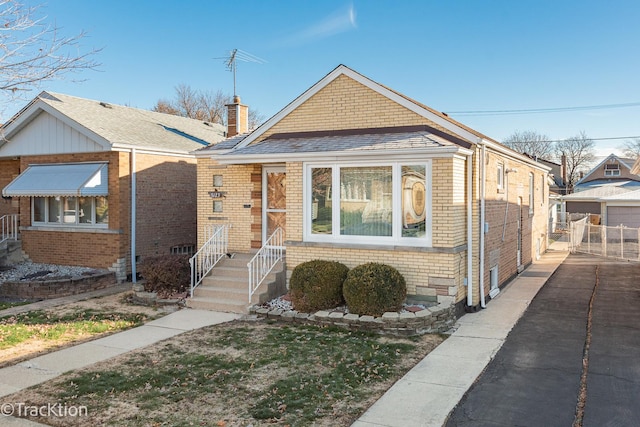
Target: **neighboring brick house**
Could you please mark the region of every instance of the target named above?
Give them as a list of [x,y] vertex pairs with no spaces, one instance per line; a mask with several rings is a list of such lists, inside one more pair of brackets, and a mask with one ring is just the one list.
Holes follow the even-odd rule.
[[575,184],[573,193],[562,197],[566,213],[588,213],[593,215],[592,222],[615,227],[621,224],[632,227],[640,227],[640,197],[638,193],[640,189],[640,177],[635,172],[633,159],[623,158],[611,153],[587,173]]
[[367,261],[391,264],[405,276],[410,297],[455,304],[461,309],[476,310],[546,248],[548,205],[548,167],[516,152],[430,108],[373,81],[341,64],[253,132],[239,135],[198,152],[198,244],[203,245],[207,226],[229,224],[229,252],[254,253],[279,226],[285,233],[287,274],[302,262],[314,259],[337,260],[352,268]]
[[15,116],[2,127],[3,138],[0,142],[0,186],[3,190],[0,215],[20,214],[20,234],[23,252],[34,262],[86,266],[115,270],[120,281],[132,272],[132,259],[173,252],[192,252],[196,244],[196,161],[191,151],[224,139],[224,127],[216,124],[49,92],[42,92]]

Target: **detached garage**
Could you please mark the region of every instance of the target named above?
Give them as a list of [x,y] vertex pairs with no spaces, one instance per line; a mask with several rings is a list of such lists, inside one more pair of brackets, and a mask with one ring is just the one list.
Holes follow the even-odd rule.
[[623,225],[632,228],[640,228],[640,189],[626,193],[602,198],[601,200],[604,205],[606,214],[606,225],[611,226],[616,226]]

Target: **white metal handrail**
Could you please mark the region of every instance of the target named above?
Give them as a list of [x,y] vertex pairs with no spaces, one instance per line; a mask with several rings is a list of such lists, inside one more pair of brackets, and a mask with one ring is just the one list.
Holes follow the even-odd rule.
[[219,261],[228,253],[228,225],[218,225],[205,228],[205,237],[210,236],[205,243],[189,260],[191,271],[191,275],[190,296],[193,297],[194,290]]
[[247,265],[249,274],[249,304],[253,295],[267,276],[273,269],[278,262],[283,259],[284,249],[284,231],[278,227]]
[[6,240],[18,240],[18,234],[19,214],[11,214],[0,217],[0,244]]

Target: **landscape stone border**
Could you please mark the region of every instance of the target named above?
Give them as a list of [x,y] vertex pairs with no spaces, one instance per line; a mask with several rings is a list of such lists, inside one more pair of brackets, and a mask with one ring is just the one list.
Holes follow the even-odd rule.
[[319,311],[315,313],[304,313],[293,310],[269,309],[258,306],[250,306],[250,313],[259,317],[285,322],[289,322],[305,324],[316,324],[340,327],[352,330],[367,331],[399,336],[412,336],[433,333],[445,333],[453,327],[457,319],[455,304],[440,304],[437,306],[431,307],[415,312],[386,312],[380,317],[353,314],[334,311]]
[[64,297],[106,288],[117,285],[115,273],[111,272],[100,272],[86,276],[78,276],[70,278],[62,279],[23,281],[9,281],[0,283],[0,297],[30,300],[40,300]]

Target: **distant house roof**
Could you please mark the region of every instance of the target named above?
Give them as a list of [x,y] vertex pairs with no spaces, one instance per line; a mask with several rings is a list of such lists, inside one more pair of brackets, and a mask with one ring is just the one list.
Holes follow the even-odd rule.
[[614,201],[628,201],[626,202],[635,201],[640,201],[640,187],[639,189],[632,191],[625,192],[625,193],[608,196],[601,198],[601,200],[609,202]]
[[10,141],[13,136],[43,112],[47,112],[80,132],[85,133],[108,148],[137,148],[170,152],[187,153],[222,140],[225,129],[222,125],[166,114],[45,91],[41,93],[3,126],[4,138],[0,143],[0,147]]
[[592,201],[611,196],[615,196],[635,191],[640,189],[640,182],[626,180],[628,181],[621,182],[614,184],[609,183],[602,185],[594,186],[591,188],[564,196],[563,199],[570,201]]
[[[592,181],[596,180],[600,180],[600,177],[593,175],[598,171],[599,171],[602,165],[611,160],[614,160],[618,162],[628,170],[631,171],[634,164],[634,159],[624,158],[618,156],[614,154],[610,154],[610,155],[606,157],[588,172],[577,182],[576,182],[575,186],[579,186],[584,185]],[[609,181],[617,179],[614,177],[609,179]],[[628,180],[630,178],[616,178],[619,179],[624,179]],[[640,177],[637,178],[640,180]]]

